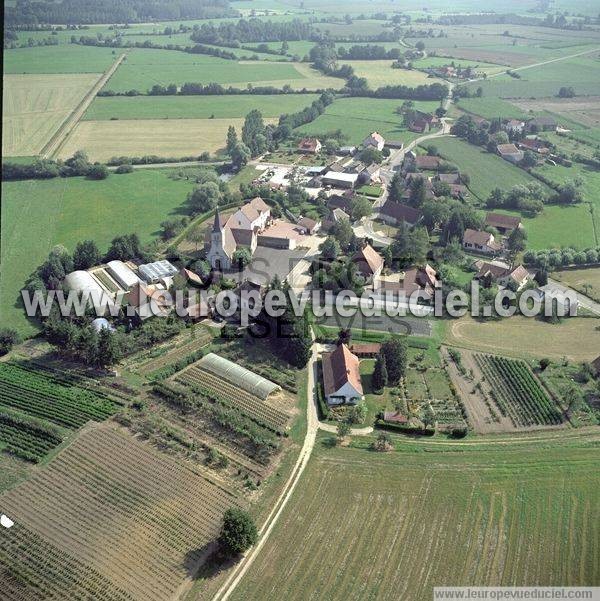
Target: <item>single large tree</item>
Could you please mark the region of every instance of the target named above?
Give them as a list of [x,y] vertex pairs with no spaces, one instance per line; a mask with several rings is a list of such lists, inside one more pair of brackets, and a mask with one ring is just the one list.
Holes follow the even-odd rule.
[[387,371],[385,354],[380,351],[376,360],[372,377],[372,385],[373,391],[377,393],[381,393],[388,382],[388,375]]
[[386,367],[388,378],[388,383],[393,386],[397,386],[405,374],[407,362],[407,346],[405,340],[395,336],[382,344],[382,351],[385,356]]
[[87,240],[78,243],[75,248],[73,255],[73,264],[75,270],[85,270],[91,267],[98,265],[101,261],[102,256],[95,242],[91,240]]
[[258,541],[258,532],[253,520],[249,513],[241,509],[235,508],[231,508],[226,511],[224,515],[223,523],[218,541],[220,546],[221,551],[227,558],[232,558],[246,551]]

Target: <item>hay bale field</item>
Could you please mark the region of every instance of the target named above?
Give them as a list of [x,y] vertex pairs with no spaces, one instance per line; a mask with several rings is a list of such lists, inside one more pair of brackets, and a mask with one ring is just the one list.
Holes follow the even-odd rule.
[[504,447],[492,443],[456,452],[456,445],[398,442],[401,451],[378,455],[365,449],[329,448],[318,441],[303,478],[266,543],[232,595],[231,599],[300,600],[311,598],[338,600],[392,599],[431,600],[434,586],[500,585],[592,585],[600,579],[599,546],[600,505],[592,500],[600,481],[597,468],[598,451],[584,441],[572,441],[566,445],[556,442],[544,445],[520,442]]
[[[153,119],[102,121],[81,121],[70,135],[59,153],[59,159],[68,157],[78,150],[84,150],[92,161],[106,161],[115,156],[132,156],[155,155],[166,157],[178,157],[198,155],[205,151],[214,152],[224,148],[228,126],[233,125],[239,133],[244,123],[244,118],[226,119]],[[266,122],[274,122],[274,119],[265,119]]]
[[24,599],[57,598],[124,599],[146,601],[170,599],[203,559],[203,553],[218,535],[224,511],[238,504],[237,497],[222,485],[217,485],[195,470],[157,453],[142,443],[109,427],[86,431],[47,467],[2,497],[2,507],[16,523],[16,527],[4,533],[0,564],[0,578],[7,587],[2,598],[10,601]]
[[4,75],[3,127],[2,150],[4,156],[26,156],[38,154],[46,143],[77,105],[81,102],[85,95],[102,74],[29,74],[25,75]]

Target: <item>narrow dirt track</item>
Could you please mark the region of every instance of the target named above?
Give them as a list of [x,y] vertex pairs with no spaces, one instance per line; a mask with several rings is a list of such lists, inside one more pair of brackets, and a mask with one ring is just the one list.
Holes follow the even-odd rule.
[[93,87],[92,87],[73,111],[61,125],[42,149],[40,153],[42,158],[54,158],[58,153],[63,144],[70,133],[78,123],[100,90],[110,78],[124,59],[126,55],[123,52],[115,61],[107,71],[101,76]]

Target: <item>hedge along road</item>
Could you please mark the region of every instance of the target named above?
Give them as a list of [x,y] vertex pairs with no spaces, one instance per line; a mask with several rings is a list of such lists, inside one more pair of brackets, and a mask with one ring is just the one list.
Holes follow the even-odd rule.
[[42,158],[52,158],[56,156],[66,140],[68,136],[81,119],[101,88],[104,86],[125,58],[125,53],[122,53],[111,66],[98,80],[85,96],[79,104],[67,118],[54,134],[43,148],[40,154]]

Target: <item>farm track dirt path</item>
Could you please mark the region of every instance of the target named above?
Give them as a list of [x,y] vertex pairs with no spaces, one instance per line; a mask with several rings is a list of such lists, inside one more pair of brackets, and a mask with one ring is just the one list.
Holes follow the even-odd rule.
[[56,156],[70,133],[74,129],[97,94],[114,73],[125,57],[125,53],[121,53],[111,66],[98,80],[54,134],[43,148],[40,154],[43,158],[52,158]]
[[599,51],[600,48],[595,48],[593,49],[584,51],[570,55],[547,60],[511,69],[488,75],[486,78],[481,77],[468,80],[470,82],[480,81],[485,80],[502,75],[504,75],[509,71],[515,72],[538,67],[557,62],[593,53]]

